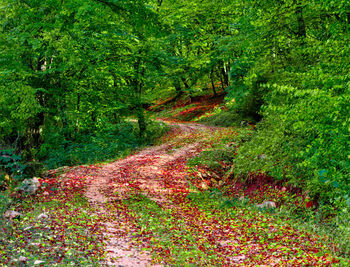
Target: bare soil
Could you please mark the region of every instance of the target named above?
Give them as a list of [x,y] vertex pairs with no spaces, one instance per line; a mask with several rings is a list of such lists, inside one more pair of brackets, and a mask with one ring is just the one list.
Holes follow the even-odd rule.
[[[199,143],[188,140],[188,144],[175,149],[170,141],[160,145],[144,149],[126,158],[104,165],[89,176],[88,185],[86,192],[86,196],[90,203],[98,208],[98,215],[101,216],[105,213],[105,204],[113,200],[127,198],[134,187],[129,185],[136,184],[142,193],[158,203],[165,205],[171,205],[166,195],[171,194],[175,190],[188,187],[187,181],[181,178],[186,175],[185,170],[178,170],[176,176],[180,179],[174,179],[171,188],[164,186],[164,174],[173,161],[184,160],[199,153]],[[109,266],[160,266],[151,264],[151,257],[148,252],[142,251],[138,248],[130,245],[130,239],[124,237],[120,238],[116,237],[119,231],[123,231],[119,226],[124,218],[114,218],[118,223],[109,222],[105,224],[105,248],[107,252],[106,263]],[[199,131],[208,130],[213,130],[214,128],[192,123],[184,124],[173,123],[172,126],[177,138],[190,139],[192,134]],[[76,175],[78,170],[74,170]]]

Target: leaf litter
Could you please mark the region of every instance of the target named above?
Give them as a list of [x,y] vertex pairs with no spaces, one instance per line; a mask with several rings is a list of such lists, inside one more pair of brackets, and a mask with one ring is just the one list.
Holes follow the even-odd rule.
[[[221,139],[236,134],[234,129],[209,127],[190,123],[172,123],[172,129],[156,146],[144,149],[123,159],[106,164],[74,167],[57,176],[51,170],[51,176],[40,180],[42,188],[35,200],[45,203],[58,203],[50,208],[46,207],[44,211],[48,215],[45,222],[28,220],[27,224],[35,227],[15,233],[22,240],[24,248],[36,247],[28,250],[30,255],[39,251],[43,256],[51,251],[50,263],[63,264],[72,260],[74,254],[76,260],[88,264],[115,266],[209,265],[214,266],[242,266],[269,265],[273,266],[318,265],[331,265],[340,261],[330,254],[326,245],[321,242],[318,236],[296,230],[283,221],[269,214],[239,206],[223,206],[220,199],[208,189],[211,184],[210,179],[205,179],[187,166],[187,159],[195,156]],[[47,234],[38,244],[34,237],[36,232]],[[3,256],[4,262],[10,263],[14,259]],[[208,186],[203,187],[204,181]]]

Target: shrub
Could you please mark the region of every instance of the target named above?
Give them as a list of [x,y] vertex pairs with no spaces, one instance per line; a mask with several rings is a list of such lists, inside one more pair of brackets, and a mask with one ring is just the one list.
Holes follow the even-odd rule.
[[7,188],[7,186],[11,184],[15,184],[22,180],[24,177],[24,171],[26,166],[21,162],[21,158],[20,156],[15,154],[13,150],[0,150],[0,191],[6,188]]
[[49,169],[67,165],[69,166],[83,164],[88,164],[116,158],[120,157],[141,145],[152,143],[154,139],[159,137],[167,130],[167,126],[158,122],[149,121],[146,133],[141,144],[138,135],[138,130],[135,122],[126,122],[118,124],[106,124],[105,127],[91,133],[77,133],[74,139],[54,129],[52,133],[48,133],[45,137],[45,141],[41,148],[39,155],[40,159],[43,160]]
[[[265,119],[258,127],[258,131],[249,138],[249,142],[242,144],[234,161],[236,173],[247,173],[253,171],[260,171],[267,172],[277,179],[287,179],[292,183],[301,186],[321,203],[326,204],[338,204],[343,207],[350,206],[350,199],[348,193],[350,189],[349,183],[350,179],[350,140],[349,136],[350,124],[350,105],[350,94],[339,95],[317,89],[307,89],[301,90],[291,86],[282,86],[274,85],[269,87],[271,93],[267,97],[268,103],[263,112]],[[266,157],[260,157],[263,153]]]
[[[205,115],[199,118],[198,122],[206,124],[206,125],[215,126],[227,127],[238,126],[240,125],[242,120],[243,120],[243,117],[241,115],[234,111],[229,110],[221,110],[219,111],[214,111],[214,113],[206,116]],[[244,119],[248,119],[246,118],[244,118]]]

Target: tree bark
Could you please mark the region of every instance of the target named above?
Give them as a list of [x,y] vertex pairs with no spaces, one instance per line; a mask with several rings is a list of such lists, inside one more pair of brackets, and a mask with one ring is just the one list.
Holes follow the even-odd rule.
[[211,84],[212,86],[213,93],[213,97],[216,97],[217,95],[216,88],[215,90],[214,77],[214,69],[212,69],[210,73]]
[[189,89],[189,86],[186,79],[185,78],[181,78],[182,81],[184,85],[186,91],[187,90]]
[[300,1],[298,1],[296,9],[297,20],[297,24],[298,28],[297,35],[299,38],[303,38],[303,40],[306,36],[306,27],[305,22],[303,16],[303,8],[299,2]]
[[138,108],[137,113],[138,122],[139,130],[139,135],[140,141],[142,141],[144,137],[144,134],[146,130],[146,123],[144,114],[144,110],[142,108]]

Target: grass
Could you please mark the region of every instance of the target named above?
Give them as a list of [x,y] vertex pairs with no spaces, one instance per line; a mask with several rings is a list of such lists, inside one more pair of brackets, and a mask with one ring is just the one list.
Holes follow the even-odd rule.
[[[84,196],[80,181],[83,177],[76,177],[76,182],[72,177],[69,181],[73,183],[67,188],[60,188],[60,181],[50,177],[44,184],[45,196],[42,191],[35,197],[28,196],[17,198],[9,195],[11,190],[0,192],[0,215],[10,209],[19,211],[24,215],[18,220],[8,220],[0,216],[0,266],[33,266],[36,261],[41,261],[44,266],[72,266],[76,265],[83,266],[99,266],[104,256],[102,234],[101,218],[95,215],[96,211],[87,201]],[[56,167],[67,164],[71,165],[75,163],[90,163],[103,160],[127,155],[134,149],[154,142],[156,138],[165,133],[170,127],[159,122],[149,122],[143,145],[122,147],[118,144],[118,150],[113,154],[113,147],[108,149],[101,153],[101,149],[111,142],[119,142],[120,136],[113,141],[111,137],[104,140],[97,138],[92,139],[88,136],[87,142],[80,144],[81,148],[75,144],[61,151],[59,149],[50,152],[49,166]],[[50,172],[55,178],[70,169],[66,166]],[[50,217],[43,220],[36,218],[41,214],[46,214]],[[101,154],[96,156],[90,151],[89,146]],[[78,158],[78,162],[73,161],[72,153]],[[88,154],[79,158],[84,153]]]
[[[74,193],[68,202],[63,192],[58,194],[50,200],[41,202],[34,199],[27,198],[16,208],[22,211],[23,216],[18,220],[9,221],[2,227],[6,230],[1,233],[0,252],[0,266],[33,266],[36,261],[42,261],[42,265],[51,266],[99,265],[100,259],[103,257],[102,238],[99,225],[99,218],[91,212],[91,208],[81,193]],[[38,219],[39,214],[47,214],[48,218]]]
[[[278,211],[276,217],[283,219],[290,219],[290,222],[294,228],[313,233],[322,236],[323,240],[327,240],[332,253],[338,255],[346,260],[350,261],[350,223],[348,213],[337,213],[335,208],[329,210],[330,206],[314,206],[306,207],[309,203],[305,193],[300,190],[292,193],[293,189],[285,182],[274,181],[274,179],[264,174],[252,174],[248,177],[239,177],[238,183],[225,186],[226,193],[237,200],[240,196],[245,195],[250,205],[260,204],[266,201],[273,201],[278,203]],[[209,173],[209,177],[205,177],[210,181],[212,177],[209,172],[215,171],[220,177],[224,177],[231,167],[233,159],[237,152],[237,147],[245,140],[241,139],[252,131],[250,127],[234,129],[241,134],[225,134],[219,138],[214,134],[205,140],[213,144],[209,147],[206,147],[198,156],[188,159],[187,164],[192,170]],[[218,185],[212,182],[213,187]],[[213,178],[217,179],[217,176]]]
[[[322,264],[331,263],[340,265],[346,263],[346,259],[331,257],[332,253],[327,243],[323,243],[317,237],[300,230],[296,233],[293,221],[277,215],[272,210],[264,209],[259,209],[249,203],[228,197],[216,189],[210,191],[191,193],[184,199],[174,196],[172,200],[176,202],[177,208],[170,205],[161,205],[141,194],[133,196],[124,202],[133,218],[133,222],[137,224],[142,234],[149,242],[149,246],[155,263],[168,264],[175,266],[205,265],[218,266],[229,264],[240,264],[266,262],[272,253],[285,264],[307,264],[311,262]],[[252,254],[250,252],[256,245],[252,244],[257,244],[260,252]],[[303,246],[299,245],[302,240]]]

